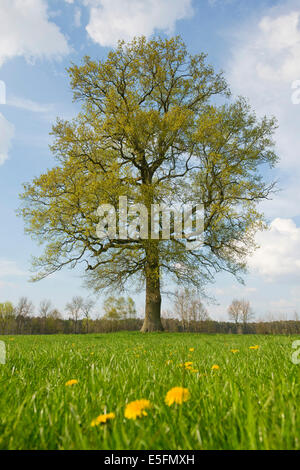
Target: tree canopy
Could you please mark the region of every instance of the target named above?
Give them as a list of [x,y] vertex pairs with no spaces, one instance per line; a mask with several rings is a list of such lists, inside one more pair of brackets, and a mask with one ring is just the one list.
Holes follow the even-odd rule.
[[[273,166],[277,159],[272,138],[276,123],[274,118],[258,119],[244,98],[230,99],[230,91],[222,73],[216,73],[207,62],[205,53],[190,55],[180,37],[148,40],[141,36],[128,43],[120,42],[117,48],[109,52],[105,60],[95,61],[86,56],[82,65],[72,64],[69,70],[74,99],[82,105],[82,111],[71,121],[58,119],[53,129],[54,142],[51,149],[56,159],[56,165],[24,187],[22,212],[26,225],[26,231],[46,245],[43,255],[34,261],[34,266],[38,271],[35,279],[41,279],[67,265],[73,267],[80,263],[84,264],[87,282],[96,291],[106,288],[142,287],[146,284],[146,310],[143,331],[152,331],[162,329],[160,318],[162,281],[170,277],[180,284],[199,289],[212,280],[217,272],[225,270],[238,277],[245,269],[245,258],[255,246],[254,239],[255,232],[264,226],[263,215],[258,211],[257,204],[270,195],[274,184],[264,181],[262,166]],[[120,196],[126,196],[129,204],[142,204],[151,211],[151,204],[202,204],[204,209],[204,229],[202,249],[186,250],[186,239],[176,239],[172,223],[170,239],[151,239],[149,219],[149,238],[110,236],[100,240],[95,230],[98,222],[97,209],[102,203],[114,206],[119,219],[118,205]]]

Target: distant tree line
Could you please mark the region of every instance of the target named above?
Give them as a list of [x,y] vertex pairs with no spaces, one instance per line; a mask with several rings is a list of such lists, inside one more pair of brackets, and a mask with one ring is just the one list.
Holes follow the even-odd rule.
[[21,297],[16,306],[9,302],[0,303],[0,334],[55,334],[62,333],[66,334],[73,333],[85,333],[103,331],[110,331],[113,324],[115,329],[118,324],[121,329],[135,329],[136,322],[133,324],[132,320],[136,319],[137,314],[135,304],[131,297],[116,297],[110,296],[104,301],[103,308],[103,314],[101,318],[91,319],[92,313],[95,307],[95,301],[91,299],[84,299],[79,296],[74,296],[71,301],[67,303],[65,308],[66,318],[64,318],[62,313],[56,308],[52,304],[50,300],[44,300],[40,302],[36,314],[34,304],[26,297]]
[[[102,315],[92,319],[92,314],[95,308],[95,301],[90,299],[84,299],[80,296],[76,296],[66,305],[65,310],[67,318],[63,318],[62,313],[52,305],[50,300],[41,301],[35,315],[35,308],[32,302],[26,297],[21,297],[16,306],[9,302],[0,303],[0,335],[33,334],[74,334],[105,333],[119,331],[131,331],[140,330],[143,322],[137,315],[135,304],[131,297],[122,297],[110,296],[106,298],[103,304]],[[183,289],[175,292],[172,312],[164,311],[162,320],[164,329],[170,332],[187,332],[215,334],[219,333],[228,334],[300,334],[300,322],[297,315],[295,320],[266,321],[253,322],[254,314],[249,302],[244,299],[240,300],[234,299],[228,309],[230,322],[211,320],[205,307],[194,290]]]

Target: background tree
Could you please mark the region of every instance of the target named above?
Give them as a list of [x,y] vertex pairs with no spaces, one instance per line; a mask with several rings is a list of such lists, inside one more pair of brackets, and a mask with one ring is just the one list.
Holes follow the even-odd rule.
[[[53,128],[54,142],[52,150],[57,160],[57,165],[24,187],[22,212],[28,233],[47,244],[44,254],[35,260],[38,280],[68,265],[73,267],[82,262],[86,266],[87,282],[95,291],[105,288],[123,288],[129,282],[136,286],[146,286],[145,318],[142,331],[161,330],[161,283],[168,277],[183,285],[201,289],[220,271],[225,270],[240,279],[240,274],[245,271],[245,258],[254,247],[254,233],[264,226],[263,217],[257,210],[257,204],[270,195],[274,185],[265,183],[260,168],[274,165],[277,159],[272,138],[275,127],[275,119],[258,120],[244,99],[221,105],[221,97],[230,97],[228,86],[222,75],[217,73],[208,65],[204,54],[190,55],[180,38],[146,40],[142,36],[127,44],[123,42],[103,60],[97,62],[86,56],[82,65],[72,65],[69,70],[75,100],[82,104],[82,112],[71,121],[58,120]],[[151,239],[150,222],[151,204],[204,204],[204,241],[201,249],[186,250],[187,240],[177,238],[173,225],[169,240]],[[148,210],[148,238],[143,235],[124,237],[121,229],[115,237],[108,231],[105,239],[98,239],[96,232],[98,222],[97,209],[100,204],[110,204],[115,208],[119,222],[118,202],[120,196],[127,196],[129,203],[144,204]],[[178,271],[178,263],[185,268]]]
[[189,297],[188,292],[189,292],[187,288],[184,289],[175,291],[174,311],[175,315],[181,320],[183,327],[184,330],[188,328],[189,320],[188,310],[189,306]]
[[26,297],[21,297],[18,302],[17,306],[15,308],[15,313],[17,329],[17,333],[19,334],[21,333],[25,323],[26,319],[34,314],[34,308],[35,310],[33,303]]
[[250,302],[244,299],[243,298],[240,302],[241,308],[241,321],[245,324],[249,323],[252,319],[253,320],[255,315],[254,312],[251,307]]
[[50,300],[45,299],[40,302],[39,307],[38,313],[41,318],[47,318],[52,308],[52,304]]
[[94,301],[91,299],[85,299],[82,305],[82,311],[85,318],[86,326],[86,332],[89,333],[89,322],[91,313],[95,305],[95,301]]
[[252,320],[254,317],[254,313],[251,308],[250,303],[250,302],[244,299],[238,300],[239,299],[234,299],[228,309],[229,318],[236,323],[237,323],[241,322],[245,324]]
[[240,305],[238,300],[233,300],[229,307],[228,306],[228,311],[229,319],[237,324],[241,320],[241,316]]
[[105,313],[103,318],[111,320],[119,320],[132,319],[136,318],[137,313],[134,300],[130,297],[125,298],[124,296],[118,297],[114,296],[110,296],[106,298],[103,304],[103,308]]
[[49,314],[49,317],[55,319],[53,320],[57,320],[62,319],[62,315],[60,311],[56,308],[55,308],[51,309],[51,310]]
[[103,309],[105,313],[103,317],[104,318],[110,320],[118,320],[123,319],[126,315],[126,304],[125,299],[126,298],[122,297],[108,296],[110,297],[106,298],[103,304]]
[[0,328],[1,334],[5,335],[14,317],[14,308],[12,303],[10,302],[3,302],[5,303],[0,303]]
[[42,318],[43,324],[43,330],[46,331],[46,327],[47,319],[51,312],[52,308],[52,304],[50,300],[45,299],[40,302],[39,307],[38,313],[41,318]]
[[84,302],[83,298],[79,296],[74,296],[71,302],[67,303],[66,308],[67,313],[69,314],[73,321],[74,327],[74,333],[76,334],[78,331],[77,325],[82,313],[82,310]]
[[133,319],[137,317],[137,313],[135,304],[134,300],[130,297],[128,297],[126,303],[126,317],[130,319]]
[[60,322],[62,318],[61,312],[56,308],[51,308],[47,316],[46,321],[45,329],[47,334],[60,333],[62,332],[60,328]]
[[175,315],[180,319],[183,325],[184,330],[188,330],[190,322],[205,321],[209,319],[209,316],[207,311],[200,299],[198,294],[196,290],[192,289],[184,288],[186,289],[177,290],[175,293],[175,298],[173,306]]
[[189,308],[189,316],[190,320],[195,322],[200,321],[205,321],[209,320],[209,315],[207,310],[203,304],[196,291],[194,289],[191,294],[191,298]]

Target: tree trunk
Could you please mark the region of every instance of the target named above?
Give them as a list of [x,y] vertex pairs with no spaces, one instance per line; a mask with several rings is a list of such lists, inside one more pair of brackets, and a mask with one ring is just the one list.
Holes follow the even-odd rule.
[[157,250],[152,248],[151,254],[149,255],[149,259],[145,268],[146,284],[146,302],[145,317],[141,332],[148,332],[163,331],[163,327],[161,321],[161,305],[160,282],[159,267],[158,254]]

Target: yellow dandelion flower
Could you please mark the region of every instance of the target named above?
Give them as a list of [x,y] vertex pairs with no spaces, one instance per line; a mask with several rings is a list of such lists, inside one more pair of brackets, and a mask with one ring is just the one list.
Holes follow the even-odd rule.
[[195,348],[189,348],[190,353],[191,352],[194,352]]
[[236,353],[240,351],[237,349],[231,349],[231,352],[235,354]]
[[98,424],[103,424],[108,423],[106,422],[115,418],[115,413],[106,413],[108,414],[104,414],[100,415],[96,418],[92,420],[91,425],[93,427],[100,425]]
[[78,380],[74,379],[72,379],[68,381],[65,383],[65,386],[72,386],[78,383]]
[[145,399],[141,399],[129,403],[127,404],[125,409],[124,416],[128,419],[134,419],[134,420],[139,417],[147,416],[147,412],[144,410],[151,407],[150,401]]
[[215,364],[214,364],[211,369],[212,370],[219,370],[220,369],[219,365]]
[[259,345],[254,345],[256,346],[250,346],[250,348],[248,349],[254,350],[258,350],[259,349]]
[[184,369],[189,370],[193,368],[193,366],[192,368],[193,362],[192,362],[188,361],[190,362],[181,363],[180,362],[179,367],[186,368]]
[[190,396],[189,392],[187,388],[179,387],[174,387],[167,392],[165,399],[165,403],[169,406],[170,406],[175,403],[177,404],[181,404],[186,401],[189,400]]

